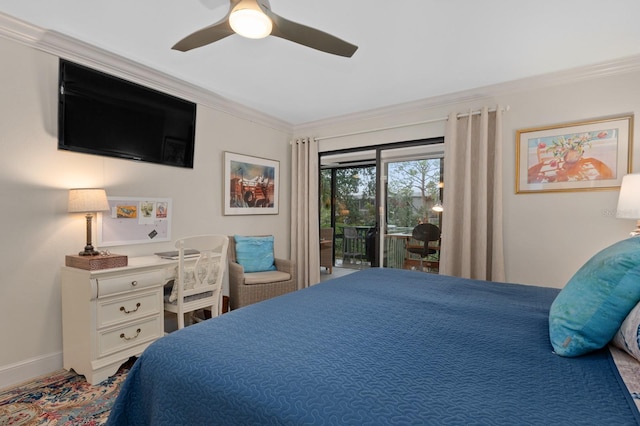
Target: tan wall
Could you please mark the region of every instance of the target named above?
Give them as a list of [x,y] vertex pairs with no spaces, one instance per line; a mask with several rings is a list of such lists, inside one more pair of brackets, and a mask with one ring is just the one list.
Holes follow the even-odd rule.
[[[276,237],[276,256],[289,257],[290,157],[289,134],[223,113],[208,107],[198,106],[194,169],[185,169],[57,150],[57,101],[58,57],[0,38],[0,55],[3,59],[0,75],[0,189],[2,208],[0,215],[0,271],[0,317],[3,325],[0,329],[0,341],[4,342],[0,355],[0,388],[4,387],[12,371],[27,363],[50,365],[54,369],[61,368],[62,332],[61,327],[60,270],[66,254],[78,252],[86,244],[84,215],[71,215],[66,212],[67,190],[72,187],[104,187],[111,196],[171,197],[173,204],[172,236],[174,241],[181,236],[208,233],[234,234],[273,233]],[[223,216],[221,208],[222,196],[223,154],[226,150],[280,161],[280,213],[276,215],[246,216]],[[149,254],[173,248],[173,242],[110,247],[111,252],[132,256]]]
[[[454,103],[438,107],[407,110],[395,113],[385,113],[379,116],[362,114],[356,117],[309,125],[296,130],[295,134],[321,138],[372,129],[380,129],[445,117],[452,111],[463,112],[483,106],[509,105],[511,110],[504,114],[504,220],[506,275],[507,281],[561,288],[578,268],[597,251],[627,236],[633,226],[633,221],[615,219],[618,190],[531,194],[515,194],[515,130],[614,115],[640,112],[640,71],[613,76],[587,79],[579,82],[527,89],[524,84],[517,91],[472,101]],[[433,137],[444,136],[445,120],[432,123],[322,140],[319,146],[320,151],[324,151]],[[640,171],[640,143],[635,143],[633,163],[635,172]],[[634,135],[639,135],[640,118],[636,118]]]

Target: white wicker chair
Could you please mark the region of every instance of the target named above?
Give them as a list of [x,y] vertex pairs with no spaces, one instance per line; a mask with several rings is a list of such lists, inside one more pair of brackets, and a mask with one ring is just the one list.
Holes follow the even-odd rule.
[[[221,235],[201,235],[182,239],[176,242],[179,256],[176,276],[171,294],[165,296],[164,310],[177,315],[178,330],[185,326],[184,315],[189,312],[194,319],[193,312],[202,309],[211,309],[211,317],[216,317],[221,313],[222,305],[222,283],[227,264],[229,237]],[[194,249],[200,251],[199,256],[192,258],[185,258],[184,249]]]

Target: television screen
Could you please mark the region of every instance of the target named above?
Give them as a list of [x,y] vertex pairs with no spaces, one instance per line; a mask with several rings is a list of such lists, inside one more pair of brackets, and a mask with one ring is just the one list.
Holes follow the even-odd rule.
[[58,149],[116,157],[188,168],[193,168],[196,107],[194,103],[61,59],[59,72]]

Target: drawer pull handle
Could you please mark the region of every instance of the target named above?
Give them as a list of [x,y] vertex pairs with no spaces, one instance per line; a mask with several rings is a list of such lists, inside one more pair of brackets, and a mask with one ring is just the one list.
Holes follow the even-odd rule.
[[132,337],[126,337],[124,333],[122,333],[120,334],[120,338],[129,341],[127,340],[131,340],[137,338],[141,332],[141,330],[139,327],[136,331],[136,335]]
[[136,285],[137,287],[138,282],[134,280],[134,281],[131,282],[131,285],[135,287]]
[[120,311],[124,312],[126,314],[132,313],[137,311],[141,305],[139,302],[136,305],[135,309],[131,310],[128,310],[123,306],[120,307]]

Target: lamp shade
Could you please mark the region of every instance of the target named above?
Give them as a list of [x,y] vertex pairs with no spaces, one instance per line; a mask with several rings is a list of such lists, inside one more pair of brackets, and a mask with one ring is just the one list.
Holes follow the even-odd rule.
[[616,216],[617,218],[630,219],[640,219],[640,174],[628,174],[623,177],[618,202]]
[[253,39],[258,39],[266,37],[272,32],[272,22],[269,17],[265,15],[262,11],[250,8],[238,8],[230,14],[229,23],[232,29],[238,34],[245,37]]
[[106,193],[104,189],[88,188],[69,189],[68,206],[68,212],[71,213],[79,212],[86,213],[91,213],[101,211],[106,211],[110,209],[108,202]]

